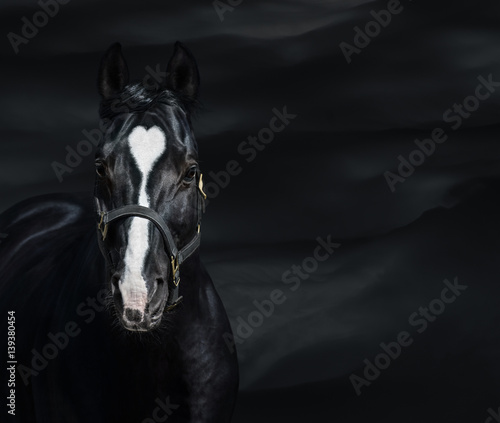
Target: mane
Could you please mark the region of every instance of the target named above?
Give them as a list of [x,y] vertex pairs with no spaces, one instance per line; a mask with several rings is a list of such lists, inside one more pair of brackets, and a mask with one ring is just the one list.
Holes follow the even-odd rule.
[[125,113],[143,112],[159,104],[181,108],[188,116],[196,110],[198,104],[195,100],[186,98],[160,86],[152,88],[146,88],[139,82],[135,82],[127,85],[121,92],[114,96],[107,99],[102,99],[99,108],[99,114],[101,119],[112,119],[121,113]]

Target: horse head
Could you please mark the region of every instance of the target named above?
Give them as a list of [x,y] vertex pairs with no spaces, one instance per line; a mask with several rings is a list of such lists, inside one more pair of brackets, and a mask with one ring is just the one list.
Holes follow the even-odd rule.
[[100,117],[106,124],[106,130],[102,141],[97,148],[95,160],[96,172],[95,196],[97,215],[99,245],[107,263],[107,272],[116,314],[124,327],[131,331],[148,331],[158,326],[164,312],[174,307],[179,301],[180,264],[198,248],[202,205],[203,195],[197,148],[190,117],[198,95],[199,75],[196,63],[191,53],[181,43],[176,43],[174,52],[167,67],[166,81],[152,84],[147,78],[140,82],[129,82],[128,69],[119,44],[115,44],[109,48],[102,60],[98,78],[98,88],[101,96]]

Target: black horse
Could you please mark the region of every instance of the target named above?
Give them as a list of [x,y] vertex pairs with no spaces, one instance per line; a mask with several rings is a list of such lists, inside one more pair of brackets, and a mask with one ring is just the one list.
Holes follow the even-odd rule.
[[166,81],[160,85],[129,83],[127,67],[118,44],[113,45],[103,58],[99,72],[100,114],[108,126],[96,153],[96,180],[94,196],[61,194],[36,197],[15,205],[0,216],[0,233],[4,234],[0,246],[0,301],[5,321],[11,320],[9,365],[17,370],[9,381],[6,394],[12,421],[45,423],[98,422],[228,422],[231,418],[238,387],[237,357],[223,340],[232,332],[223,305],[199,257],[200,225],[204,196],[196,144],[190,118],[197,101],[199,81],[197,65],[191,53],[178,42],[168,65]]

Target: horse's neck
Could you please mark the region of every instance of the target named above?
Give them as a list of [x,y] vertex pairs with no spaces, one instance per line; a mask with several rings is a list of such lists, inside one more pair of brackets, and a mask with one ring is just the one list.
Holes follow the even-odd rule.
[[206,302],[204,300],[206,292],[214,289],[213,283],[200,258],[199,252],[197,251],[190,257],[189,257],[181,267],[180,295],[182,295],[185,305],[198,310],[202,309],[207,306]]

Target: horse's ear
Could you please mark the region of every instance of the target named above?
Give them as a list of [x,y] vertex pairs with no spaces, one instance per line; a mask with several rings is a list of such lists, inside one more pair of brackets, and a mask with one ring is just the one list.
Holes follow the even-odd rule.
[[175,50],[168,64],[167,69],[166,85],[168,89],[181,94],[186,97],[193,100],[197,99],[200,80],[197,64],[191,52],[181,43],[177,41],[175,45]]
[[100,95],[105,99],[108,99],[121,91],[129,81],[129,74],[127,65],[121,51],[121,46],[119,43],[115,43],[109,47],[101,61],[98,77],[98,87]]

